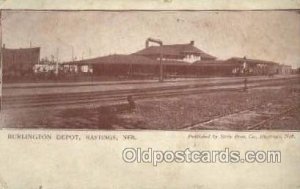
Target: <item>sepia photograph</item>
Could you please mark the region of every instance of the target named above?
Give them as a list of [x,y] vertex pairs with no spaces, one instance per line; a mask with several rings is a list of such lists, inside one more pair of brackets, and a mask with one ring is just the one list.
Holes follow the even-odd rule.
[[296,10],[224,11],[67,11],[1,10],[1,68],[2,72],[1,117],[1,128],[8,128],[123,130],[231,130],[237,131],[250,130],[300,130],[300,12]]
[[117,189],[242,189],[300,189],[300,139],[300,0],[270,0],[266,1],[250,0],[201,0],[180,1],[176,0],[87,0],[26,0],[0,0],[0,189]]

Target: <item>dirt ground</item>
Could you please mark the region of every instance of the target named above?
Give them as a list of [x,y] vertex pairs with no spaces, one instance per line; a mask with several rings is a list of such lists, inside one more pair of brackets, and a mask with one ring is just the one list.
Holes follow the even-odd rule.
[[[202,93],[198,95],[178,96],[179,97],[151,99],[136,101],[136,107],[133,111],[128,104],[120,104],[112,106],[102,107],[94,106],[82,108],[63,109],[49,108],[42,108],[11,110],[3,113],[1,119],[3,127],[12,128],[12,127],[23,128],[49,128],[82,129],[150,129],[170,130],[184,129],[200,123],[235,113],[247,110],[252,110],[261,113],[272,113],[271,111],[283,112],[292,106],[293,109],[280,116],[276,116],[276,119],[272,119],[262,124],[254,129],[270,129],[293,130],[300,130],[300,120],[299,116],[300,110],[300,106],[299,102],[300,96],[300,90],[299,85],[293,85],[270,87],[251,89],[246,92],[240,91],[229,91]],[[233,129],[242,130],[248,129],[243,125],[237,125]],[[211,127],[216,130],[225,128]]]
[[[136,114],[145,124],[140,128],[163,129],[183,129],[190,126],[228,115],[238,113],[247,110],[252,110],[259,113],[270,114],[274,111],[279,112],[283,112],[292,107],[297,107],[286,114],[278,117],[279,121],[273,120],[266,122],[256,129],[285,129],[300,130],[300,118],[296,115],[300,113],[299,106],[300,92],[288,87],[280,88],[271,88],[265,89],[254,89],[247,92],[233,92],[211,93],[169,99],[168,101],[162,100],[157,100],[141,102]],[[236,130],[244,130],[248,129],[242,125],[237,124],[233,129]],[[217,127],[209,129],[222,129]]]

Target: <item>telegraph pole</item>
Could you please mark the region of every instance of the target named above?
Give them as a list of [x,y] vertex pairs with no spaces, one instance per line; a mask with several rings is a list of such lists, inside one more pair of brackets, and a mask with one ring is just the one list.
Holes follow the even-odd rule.
[[248,80],[247,79],[247,74],[248,70],[247,65],[248,67],[247,62],[246,56],[244,56],[243,69],[243,73],[245,77],[244,80],[244,89],[242,90],[247,91],[248,87],[247,86],[248,81],[247,83]]
[[74,60],[74,48],[72,44],[71,48],[72,46],[72,63]]
[[162,57],[162,47],[160,50],[160,71],[159,82],[163,82],[164,77],[163,76],[163,70]]
[[58,69],[59,55],[59,48],[57,48],[57,53],[56,51],[57,55],[56,66],[56,71],[55,72],[57,76],[58,74]]

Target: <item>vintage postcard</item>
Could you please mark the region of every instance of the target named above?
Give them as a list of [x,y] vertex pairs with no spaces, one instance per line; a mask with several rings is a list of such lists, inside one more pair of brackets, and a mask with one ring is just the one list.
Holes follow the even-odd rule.
[[19,188],[63,188],[67,189],[86,188],[195,188],[199,189],[222,188],[287,188],[296,189],[300,187],[300,155],[297,150],[300,146],[300,10],[286,5],[281,8],[260,9],[200,8],[185,5],[171,8],[172,1],[163,1],[160,8],[106,8],[89,8],[61,9],[54,6],[48,9],[44,7],[39,8],[3,8],[0,13],[1,31],[1,57],[0,188],[8,189]]

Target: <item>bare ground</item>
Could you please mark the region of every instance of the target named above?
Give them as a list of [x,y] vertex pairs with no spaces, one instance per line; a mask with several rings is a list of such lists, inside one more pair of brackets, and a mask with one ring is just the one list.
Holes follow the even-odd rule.
[[[169,98],[150,99],[137,101],[135,110],[130,109],[128,104],[122,104],[106,107],[93,106],[89,107],[67,109],[45,108],[25,109],[5,111],[2,115],[2,123],[3,127],[31,128],[54,128],[77,129],[160,129],[165,130],[184,129],[203,122],[246,110],[251,110],[260,113],[272,113],[272,111],[280,112],[285,110],[290,107],[295,107],[294,109],[276,118],[262,124],[254,129],[263,129],[300,130],[300,120],[299,116],[300,111],[299,104],[300,94],[299,85],[288,85],[280,87],[269,87],[253,89],[244,92],[240,90],[205,93],[197,95],[181,96]],[[247,130],[248,126],[236,124],[232,129],[237,130]],[[213,127],[210,129],[225,129],[223,128]]]

